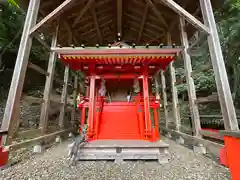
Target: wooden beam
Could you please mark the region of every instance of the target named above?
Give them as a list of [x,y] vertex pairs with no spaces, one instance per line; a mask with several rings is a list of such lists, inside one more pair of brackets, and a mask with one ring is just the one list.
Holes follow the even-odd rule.
[[122,0],[117,0],[117,30],[118,32],[116,33],[120,33],[120,34],[122,38],[122,4],[123,4]]
[[[173,65],[173,62],[171,62],[169,66],[171,82],[172,96],[173,114],[175,122],[175,127],[176,125],[175,129],[178,131],[180,131],[180,128],[181,124],[179,108],[178,103],[178,94],[177,89],[175,85],[176,81],[176,78],[175,69]],[[171,35],[168,31],[167,36],[167,43],[168,45],[172,45]]]
[[[96,7],[98,7],[104,4],[108,1],[108,2],[112,2],[109,0],[102,0],[95,4]],[[73,11],[74,11],[71,15],[68,16],[68,18],[72,18],[76,16],[77,15],[79,15],[79,11],[76,11],[75,13],[74,9],[75,10],[74,8]],[[84,17],[84,20],[89,19],[92,17],[90,16],[86,16],[88,17]],[[99,14],[103,14],[101,12],[97,12],[97,16]],[[112,10],[111,6],[110,8],[107,8],[107,11],[111,9]],[[104,9],[103,12],[106,12],[106,9]],[[84,5],[79,5],[81,6],[79,7],[83,6]],[[75,6],[78,8],[79,6]]]
[[65,84],[64,83],[64,81],[57,77],[55,77],[54,80],[55,81],[61,85]]
[[71,123],[73,127],[75,125],[76,115],[76,108],[75,106],[77,99],[78,92],[80,92],[80,90],[78,90],[78,75],[75,75],[74,78],[74,83],[73,98],[73,106],[71,114]]
[[31,144],[31,146],[41,143],[41,142],[53,140],[56,136],[62,135],[70,132],[74,130],[71,128],[69,129],[62,130],[49,134],[45,135],[35,138],[23,141],[24,142],[20,142],[4,147],[5,148],[11,150],[16,150],[21,148],[30,146]]
[[42,44],[45,49],[49,52],[51,48],[50,47],[49,45],[38,36],[36,35],[35,37],[40,44]]
[[223,147],[224,149],[224,145],[214,142],[197,137],[183,133],[172,130],[166,128],[161,126],[160,128],[163,134],[170,133],[172,137],[173,140],[176,140],[180,138],[180,137],[184,139],[184,144],[189,145],[192,147],[201,144],[206,148],[208,154],[212,155],[214,157],[220,158],[220,151]]
[[73,33],[71,28],[67,22],[65,20],[63,23],[65,27],[67,30],[69,37],[68,35],[68,39],[67,42],[69,46],[72,44],[73,40]]
[[165,123],[165,127],[168,128],[169,123],[168,120],[169,122],[168,108],[167,110],[168,103],[167,99],[166,86],[166,82],[164,72],[165,71],[161,70],[161,82],[162,86],[163,102],[164,107]]
[[203,136],[213,138],[214,139],[223,140],[223,136],[222,138],[221,135],[219,133],[215,132],[213,132],[205,130],[200,130],[200,134]]
[[[145,28],[145,32],[151,33],[154,37],[158,36],[160,34],[156,32],[151,30],[152,29]],[[136,27],[140,28],[141,25],[140,24],[136,22],[132,22],[131,24]]]
[[[95,29],[89,29],[89,30],[81,34],[83,36],[85,36],[90,33],[91,34],[93,34],[91,33],[95,31]],[[94,34],[95,34],[95,33],[94,32]]]
[[182,52],[183,57],[184,61],[184,66],[186,79],[188,92],[188,97],[190,109],[191,114],[192,118],[193,131],[195,136],[201,136],[199,132],[201,128],[199,113],[198,106],[196,102],[197,97],[196,96],[196,92],[193,78],[192,77],[192,71],[191,58],[187,51],[188,47],[189,49],[189,44],[186,30],[186,26],[185,21],[182,16],[181,18],[180,16],[180,24],[181,40],[183,47],[184,45],[184,49]]
[[103,42],[102,36],[101,33],[100,28],[96,14],[95,9],[95,7],[91,7],[90,10],[93,17],[94,22],[96,31],[99,39],[99,43],[102,44]]
[[[49,75],[46,79],[44,91],[43,101],[41,109],[40,120],[39,129],[41,130],[42,134],[46,133],[48,120],[49,115],[50,101],[51,94],[53,83],[55,70],[57,54],[56,53],[51,51],[49,56],[48,69],[47,71]],[[53,48],[57,46],[57,40],[59,29],[59,24],[58,24],[54,33],[52,39],[51,47]]]
[[159,19],[163,25],[164,28],[166,29],[168,26],[162,14],[155,6],[152,2],[151,0],[145,0],[148,6],[152,9],[155,14]]
[[55,19],[68,8],[69,8],[70,5],[76,1],[74,0],[66,0],[55,9],[44,18],[32,28],[31,27],[30,34],[32,34],[38,30],[45,24],[50,22]]
[[[17,132],[15,137],[16,137],[20,138],[18,137],[25,139],[33,136],[40,135],[41,135],[41,133],[40,129],[30,129],[26,130]],[[48,128],[48,132],[52,132],[54,130],[59,130],[59,127],[55,125],[56,126],[49,126]]]
[[67,91],[68,87],[69,71],[69,65],[65,67],[64,79],[64,83],[61,97],[61,101],[62,105],[59,118],[59,125],[60,129],[63,129],[64,127],[65,112],[66,108],[67,100],[67,93],[68,95]]
[[28,64],[28,68],[30,68],[46,76],[50,75],[49,74],[49,73],[40,67],[34,64],[29,62]]
[[100,6],[104,5],[109,2],[111,2],[111,0],[103,0],[99,1],[96,5],[96,6]]
[[15,125],[17,122],[19,114],[20,103],[20,99],[24,82],[27,66],[32,44],[32,39],[29,35],[30,30],[36,23],[40,2],[40,0],[31,0],[28,7],[28,11],[26,17],[19,48],[15,66],[12,78],[12,80],[6,105],[6,106],[2,123],[1,127],[1,131],[8,131],[8,137],[3,139],[3,144],[6,144],[7,142],[11,143]]
[[86,24],[85,25],[80,27],[75,30],[75,32],[78,32],[84,29],[88,29],[94,25],[94,23],[92,22],[90,22]]
[[[150,44],[155,41],[156,41],[161,38],[163,38],[165,34],[163,33],[161,34],[156,37],[155,37],[148,42]],[[161,43],[161,42],[160,41],[160,43]],[[163,43],[163,42],[162,41],[162,43]]]
[[[152,36],[146,33],[142,33],[142,35],[147,37],[151,39],[152,39],[157,36],[153,35]],[[132,27],[129,29],[135,32],[138,33],[139,33],[139,29]],[[136,41],[136,40],[135,39],[135,41]]]
[[104,27],[104,26],[108,25],[114,21],[112,19],[110,20],[100,24],[100,28]]
[[208,37],[208,42],[211,59],[213,68],[215,75],[216,84],[218,92],[219,102],[220,100],[221,109],[224,121],[225,130],[233,130],[237,131],[239,130],[238,123],[236,116],[235,108],[234,106],[230,88],[224,60],[223,57],[222,51],[217,29],[213,12],[211,2],[210,0],[200,0],[200,4],[204,22],[209,28],[211,33]]
[[[161,32],[165,31],[164,30],[164,29],[154,24],[147,22],[145,22],[145,25],[150,26],[153,28],[154,28],[160,31]],[[141,18],[138,18],[128,13],[125,13],[123,14],[131,18],[132,18],[132,19],[140,22],[141,20]]]
[[146,5],[144,9],[142,21],[141,23],[139,32],[137,40],[137,44],[138,44],[141,38],[143,31],[146,20],[148,13],[148,9],[149,9],[147,5]]
[[80,11],[78,16],[74,21],[72,25],[73,28],[75,28],[79,21],[82,17],[89,9],[92,4],[95,0],[88,0],[88,1],[85,7]]
[[208,34],[210,34],[210,31],[208,27],[202,23],[192,15],[179,5],[175,2],[172,0],[157,0],[163,2],[165,4],[170,8],[180,15],[181,16],[182,16],[190,23],[195,27],[200,30],[204,31],[205,32]]

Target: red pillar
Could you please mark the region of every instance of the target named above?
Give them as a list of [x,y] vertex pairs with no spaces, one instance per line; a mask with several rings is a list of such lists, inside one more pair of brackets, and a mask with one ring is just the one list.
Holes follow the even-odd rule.
[[7,133],[8,132],[4,132],[0,131],[0,167],[1,167],[7,164],[8,162],[8,156],[9,152],[4,150],[3,144],[2,141],[2,136],[5,135],[6,137]]
[[95,134],[95,139],[99,138],[98,137],[99,129],[100,118],[101,114],[101,107],[97,107],[96,112],[96,119],[95,130],[96,136]]
[[144,130],[144,117],[142,108],[139,104],[138,111],[139,125],[139,130],[141,138],[141,139],[145,139]]
[[95,77],[96,79],[95,75],[92,75],[90,78],[90,87],[89,102],[88,120],[88,133],[89,137],[93,136],[94,134],[94,118],[95,102]]
[[86,113],[86,108],[84,107],[83,106],[81,116],[81,120],[80,127],[81,125],[80,129],[80,133],[82,131],[81,127],[84,125]]
[[149,94],[148,79],[148,68],[149,67],[145,66],[143,77],[143,90],[144,106],[144,114],[145,122],[145,126],[146,130],[145,128],[146,134],[147,136],[151,135],[152,130],[152,126],[150,116]]

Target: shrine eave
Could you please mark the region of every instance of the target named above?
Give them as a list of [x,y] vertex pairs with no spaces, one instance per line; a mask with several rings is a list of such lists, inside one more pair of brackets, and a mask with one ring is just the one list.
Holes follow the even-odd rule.
[[183,50],[183,47],[180,46],[175,48],[163,47],[165,48],[159,48],[159,46],[156,46],[147,48],[143,46],[144,47],[134,48],[128,48],[124,47],[122,48],[116,47],[92,48],[86,48],[78,47],[74,48],[68,47],[64,47],[60,48],[60,47],[55,48],[51,48],[51,50],[59,54],[60,55],[95,55],[99,56],[101,55],[105,56],[112,55],[118,56],[127,55],[136,55],[140,56],[153,55],[164,55],[166,56],[175,55],[179,53]]
[[175,60],[177,55],[183,50],[183,47],[175,47],[173,48],[169,46],[162,48],[158,46],[154,47],[148,47],[135,47],[137,48],[129,47],[110,47],[88,48],[79,47],[75,48],[67,47],[59,48],[52,48],[52,51],[56,52],[61,60],[65,65],[69,65],[71,69],[75,70],[79,70],[84,72],[88,74],[90,70],[90,66],[94,65],[97,74],[112,73],[116,72],[121,74],[134,72],[135,73],[139,73],[143,72],[144,68],[143,66],[148,66],[149,71],[150,75],[155,73],[162,68],[163,70],[167,67],[169,63]]

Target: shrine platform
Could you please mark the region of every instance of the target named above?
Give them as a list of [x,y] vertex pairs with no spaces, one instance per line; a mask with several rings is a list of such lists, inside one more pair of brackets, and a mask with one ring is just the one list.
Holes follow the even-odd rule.
[[170,146],[161,140],[156,142],[151,142],[144,140],[93,140],[95,141],[91,141],[84,145],[84,147],[80,148],[77,158],[78,161],[85,160],[112,160],[116,162],[120,162],[130,160],[155,160],[162,164],[168,163],[170,158],[168,150],[169,147]]

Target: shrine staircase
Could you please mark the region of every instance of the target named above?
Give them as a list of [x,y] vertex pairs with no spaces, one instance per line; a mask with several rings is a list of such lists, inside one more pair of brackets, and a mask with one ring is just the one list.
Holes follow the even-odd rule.
[[96,106],[98,110],[95,119],[97,119],[95,126],[97,126],[96,137],[88,142],[82,147],[78,150],[77,160],[112,160],[117,162],[121,161],[130,160],[155,160],[162,164],[169,162],[169,155],[168,150],[169,146],[161,140],[159,140],[152,142],[142,136],[140,130],[141,132],[142,125],[140,125],[138,108],[138,104],[134,102],[115,102],[103,103],[99,100],[97,100]]
[[137,139],[137,140],[141,139],[140,133],[139,130],[139,125],[136,106],[134,103],[122,102],[113,102],[108,104],[104,104],[102,115],[100,119],[99,135],[98,136],[99,139]]

